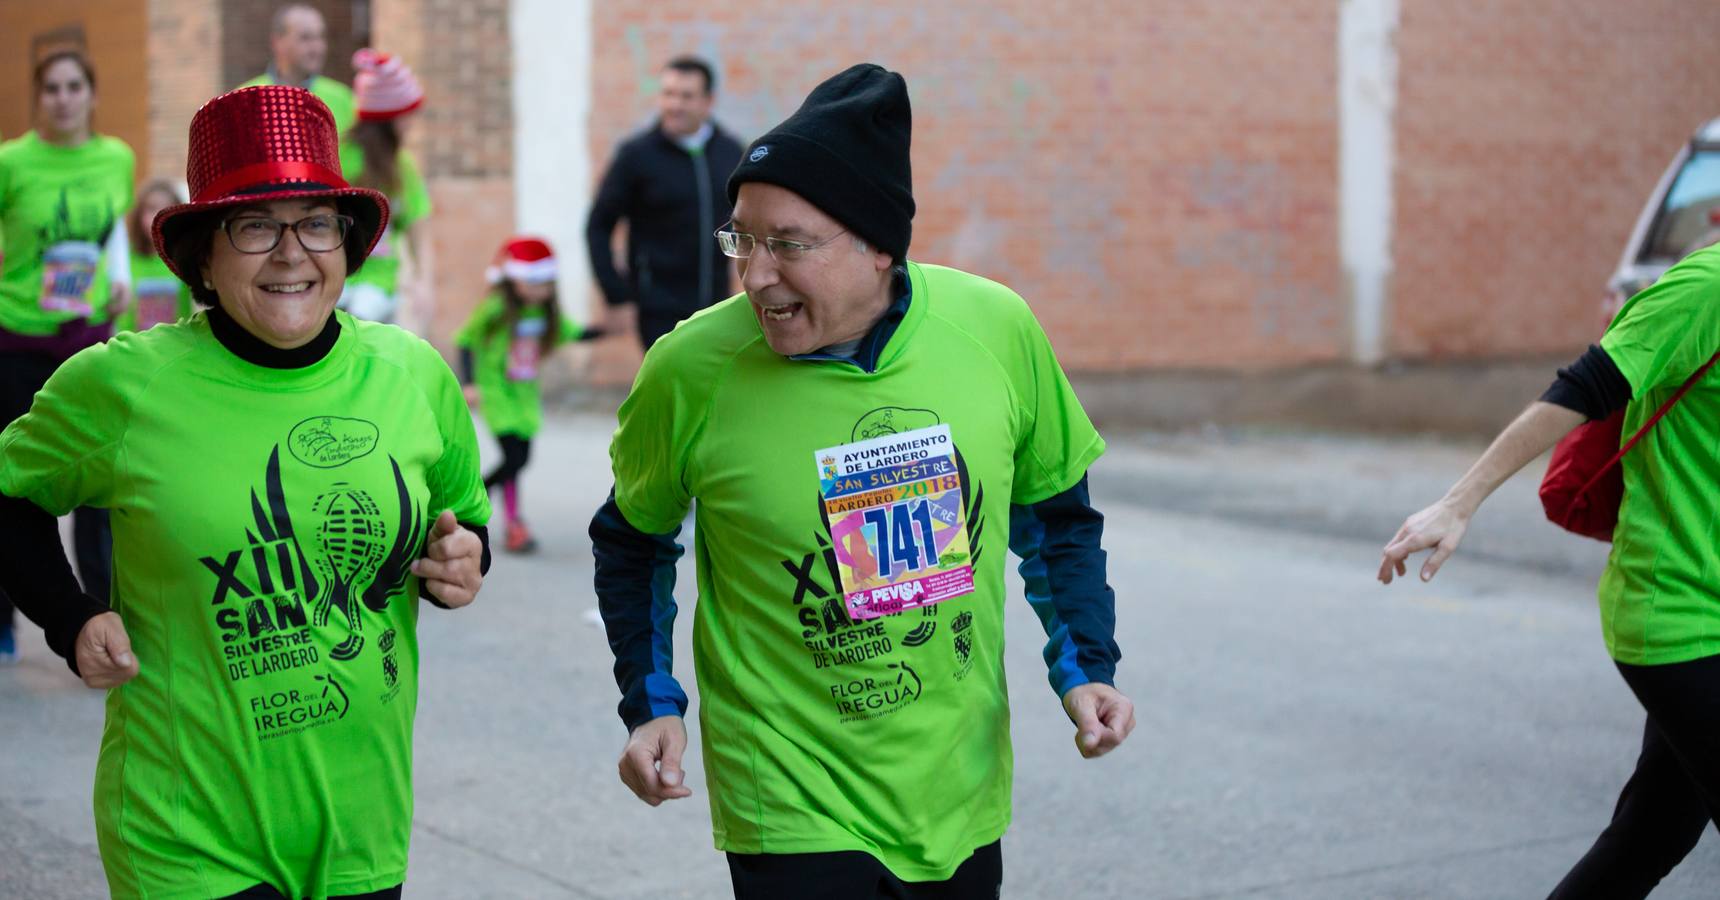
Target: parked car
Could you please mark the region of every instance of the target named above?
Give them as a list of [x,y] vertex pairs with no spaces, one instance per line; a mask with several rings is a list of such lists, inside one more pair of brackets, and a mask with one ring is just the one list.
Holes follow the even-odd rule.
[[1609,280],[1602,310],[1605,321],[1610,321],[1624,301],[1659,278],[1674,263],[1699,247],[1720,241],[1720,117],[1701,126],[1675,156],[1642,209],[1616,269]]

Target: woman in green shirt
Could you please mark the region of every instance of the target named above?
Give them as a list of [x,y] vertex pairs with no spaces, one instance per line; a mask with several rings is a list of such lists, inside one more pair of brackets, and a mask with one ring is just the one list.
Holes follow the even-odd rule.
[[[447,609],[470,604],[483,583],[488,513],[473,428],[456,380],[434,347],[398,328],[362,322],[334,309],[348,272],[360,268],[388,218],[385,198],[350,185],[339,174],[334,119],[322,102],[300,87],[264,86],[237,90],[208,102],[192,120],[188,172],[192,201],[159,213],[152,228],[158,252],[209,310],[86,349],[59,367],[25,415],[0,432],[0,582],[89,687],[109,689],[94,794],[97,837],[112,894],[127,898],[398,896],[406,871],[413,805],[411,771],[419,660],[416,628],[421,598]],[[52,517],[82,503],[115,509],[115,589],[111,609],[81,593],[65,569]]]
[[174,185],[166,179],[154,179],[138,189],[138,200],[127,217],[132,285],[132,300],[115,320],[114,333],[146,330],[158,324],[173,323],[188,316],[193,311],[190,288],[178,279],[154,250],[152,231],[155,218],[160,212],[183,201]]
[[402,273],[409,276],[408,281],[419,286],[424,255],[425,218],[432,212],[429,194],[415,159],[403,146],[406,124],[423,103],[423,90],[411,72],[398,58],[366,48],[353,54],[358,122],[346,135],[341,150],[342,169],[352,183],[378,191],[390,199],[391,216],[387,229],[364,269],[349,279],[339,307],[370,321],[395,322],[401,306]]
[[[127,273],[123,216],[131,201],[135,162],[131,149],[121,140],[92,132],[96,74],[87,58],[69,49],[46,55],[33,70],[35,129],[0,145],[0,354],[0,428],[22,415],[49,376],[72,354],[108,337],[112,314],[125,304]],[[88,594],[105,599],[110,579],[110,541],[105,512],[80,508],[73,517],[79,571]],[[11,605],[0,591],[0,663],[16,657]]]

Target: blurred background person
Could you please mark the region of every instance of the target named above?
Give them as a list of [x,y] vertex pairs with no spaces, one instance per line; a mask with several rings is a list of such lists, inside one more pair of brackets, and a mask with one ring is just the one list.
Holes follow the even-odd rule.
[[423,266],[426,245],[424,221],[431,211],[430,196],[415,158],[403,147],[406,125],[424,102],[424,90],[409,68],[399,58],[366,47],[354,53],[355,93],[358,121],[345,135],[341,149],[342,173],[351,183],[378,191],[389,198],[391,215],[382,239],[362,270],[350,276],[339,306],[361,319],[395,323],[404,283],[424,291]]
[[352,90],[340,82],[322,75],[327,56],[327,26],[322,13],[312,6],[300,2],[279,7],[271,18],[270,37],[270,62],[263,73],[240,86],[279,84],[307,88],[326,104],[334,116],[338,130],[344,134],[355,122],[355,100]]
[[[0,278],[0,428],[26,413],[32,398],[62,362],[80,350],[108,338],[114,314],[126,305],[130,260],[123,217],[132,203],[135,163],[134,151],[119,139],[93,132],[96,80],[92,63],[77,50],[60,50],[43,57],[33,69],[35,128],[0,146]],[[105,602],[108,594],[111,543],[105,510],[79,508],[73,515],[77,564],[85,592]],[[0,590],[0,662],[16,658],[12,607]]]
[[162,210],[185,201],[175,185],[167,179],[156,179],[145,183],[137,192],[137,200],[126,218],[132,283],[131,300],[115,320],[114,333],[147,330],[155,325],[179,321],[191,313],[193,305],[189,287],[176,277],[154,250],[152,232],[154,219]]
[[[710,63],[693,56],[673,58],[660,72],[656,122],[620,143],[602,180],[588,218],[586,235],[592,270],[610,308],[633,303],[640,342],[646,350],[685,317],[732,294],[731,271],[712,234],[728,219],[731,208],[723,186],[739,162],[741,145],[710,118],[714,97],[714,74]],[[612,247],[616,226],[623,219],[627,224],[625,272],[617,268]]]

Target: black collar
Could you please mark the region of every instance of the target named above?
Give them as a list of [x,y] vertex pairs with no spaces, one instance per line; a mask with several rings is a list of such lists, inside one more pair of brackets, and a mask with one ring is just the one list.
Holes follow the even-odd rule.
[[221,307],[217,305],[208,310],[207,316],[214,336],[230,352],[245,361],[261,367],[276,369],[295,369],[307,367],[323,359],[331,350],[340,336],[340,324],[332,312],[320,333],[309,342],[297,348],[285,349],[272,346],[250,333]]

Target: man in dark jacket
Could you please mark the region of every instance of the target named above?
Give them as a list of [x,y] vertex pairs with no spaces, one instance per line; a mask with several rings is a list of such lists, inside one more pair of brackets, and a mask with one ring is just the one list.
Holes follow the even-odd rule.
[[[712,233],[729,219],[730,208],[725,189],[728,176],[738,165],[741,147],[710,119],[714,90],[712,67],[695,57],[677,57],[663,68],[658,103],[659,118],[651,127],[621,142],[603,179],[587,223],[587,238],[592,268],[610,306],[636,302],[639,337],[646,350],[684,318],[731,294],[730,268]],[[611,248],[614,229],[623,218],[628,224],[626,272],[618,271]]]

